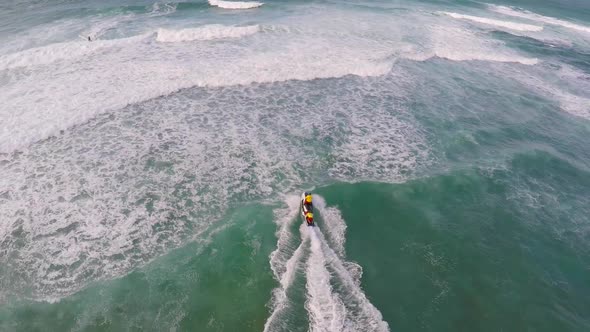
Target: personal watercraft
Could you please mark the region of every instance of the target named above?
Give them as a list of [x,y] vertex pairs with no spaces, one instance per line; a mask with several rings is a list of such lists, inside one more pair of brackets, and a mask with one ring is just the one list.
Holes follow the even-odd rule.
[[[305,192],[301,195],[300,206],[300,212],[304,222],[306,222],[308,226],[314,226],[313,213],[313,205],[312,203],[306,204],[305,199],[308,195],[311,195],[311,193]],[[311,213],[311,218],[307,218],[307,213]]]

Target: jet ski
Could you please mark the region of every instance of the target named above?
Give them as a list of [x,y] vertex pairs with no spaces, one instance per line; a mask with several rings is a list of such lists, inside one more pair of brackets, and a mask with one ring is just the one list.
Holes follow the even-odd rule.
[[[307,223],[308,226],[314,226],[313,213],[313,205],[312,203],[306,204],[305,199],[308,195],[312,194],[308,192],[304,192],[301,196],[300,205],[300,210],[303,221]],[[308,213],[311,213],[311,220],[308,220],[306,217]]]

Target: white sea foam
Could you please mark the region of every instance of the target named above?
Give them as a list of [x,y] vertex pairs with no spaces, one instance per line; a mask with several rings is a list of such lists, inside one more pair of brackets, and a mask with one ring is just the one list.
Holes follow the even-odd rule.
[[590,76],[585,73],[570,66],[562,64],[557,70],[554,66],[548,66],[541,71],[532,72],[524,71],[515,71],[507,74],[512,79],[521,83],[527,88],[539,94],[539,95],[554,101],[559,105],[560,109],[573,115],[590,120],[590,89]]
[[[399,98],[408,87],[410,78],[392,72],[391,44],[380,43],[372,26],[343,33],[354,16],[316,14],[309,18],[306,13],[293,23],[288,20],[276,22],[289,28],[272,30],[242,39],[229,39],[220,44],[197,40],[190,43],[158,43],[153,34],[121,40],[97,40],[98,49],[76,57],[77,48],[91,43],[71,42],[50,60],[27,56],[38,51],[25,50],[18,53],[25,61],[4,70],[0,101],[0,152],[20,151],[0,155],[0,250],[0,263],[7,268],[2,281],[10,280],[10,287],[0,288],[0,299],[9,293],[39,299],[58,299],[79,290],[93,280],[117,277],[188,240],[216,221],[229,204],[268,197],[326,179],[326,174],[343,182],[367,178],[385,181],[402,181],[429,159],[425,138]],[[290,244],[284,255],[277,255],[274,263],[277,279],[287,281],[298,256],[290,260],[299,244],[290,234],[285,234]],[[301,261],[310,248],[304,244]],[[348,77],[304,82],[299,80]],[[154,98],[197,85],[162,98]]]
[[94,18],[89,28],[84,30],[80,33],[80,37],[87,41],[88,36],[93,40],[97,40],[110,31],[114,30],[122,23],[129,22],[135,19],[137,15],[131,14],[125,15],[118,15],[113,17],[101,18]]
[[[372,76],[382,75],[390,71],[392,64],[385,61],[375,61],[375,55],[385,51],[377,48],[375,44],[366,44],[374,52],[364,52],[353,44],[345,43],[342,39],[318,40],[317,37],[298,34],[286,37],[289,32],[283,31],[256,36],[246,45],[235,43],[203,46],[196,41],[192,43],[174,43],[174,47],[150,42],[149,34],[115,40],[102,40],[90,43],[81,41],[49,45],[0,57],[0,69],[27,69],[28,75],[6,75],[9,79],[0,92],[0,98],[5,101],[0,108],[0,151],[6,152],[25,147],[30,143],[47,137],[71,126],[82,123],[103,112],[122,108],[129,104],[168,94],[183,88],[195,86],[226,86],[248,84],[255,82],[274,82],[290,80],[308,80],[319,78],[339,77],[347,75]],[[257,28],[247,27],[242,30],[220,30],[217,36],[253,33]]]
[[577,95],[565,91],[561,91],[557,90],[556,95],[560,101],[562,109],[571,114],[580,117],[590,120],[590,98]]
[[[283,290],[287,290],[292,284],[294,280],[296,269],[297,271],[297,264],[299,264],[303,254],[303,249],[307,239],[308,238],[304,235],[301,240],[301,243],[293,253],[293,254],[286,263],[285,268],[285,272],[281,277],[280,282]],[[301,224],[300,228],[306,227],[306,225]]]
[[[302,84],[290,80],[391,74],[392,63],[381,60],[396,52],[397,38],[406,37],[403,23],[392,23],[365,13],[335,15],[315,14],[282,21],[287,28],[248,37],[248,45],[235,38],[223,43],[155,43],[152,37],[128,41],[98,41],[110,46],[75,55],[82,43],[70,43],[59,56],[35,57],[24,51],[17,53],[5,72],[0,98],[0,152],[22,150],[14,154],[0,154],[0,264],[10,272],[0,278],[12,278],[11,287],[0,289],[0,303],[6,291],[30,295],[35,299],[58,299],[83,287],[93,280],[118,276],[192,237],[222,212],[230,201],[264,197],[298,186],[302,182],[323,181],[327,167],[330,176],[347,182],[367,178],[385,181],[403,181],[428,160],[427,142],[416,124],[399,116],[405,106],[394,98],[403,95],[407,77],[401,75],[392,79],[366,80],[355,77]],[[520,56],[498,43],[482,41],[484,37],[461,31],[424,33],[421,25],[411,37],[426,35],[423,43],[417,43],[415,56],[424,59],[442,54],[452,58],[473,60],[514,62]],[[322,254],[335,281],[331,293],[359,304],[360,312],[378,327],[384,326],[342,257],[326,245]],[[289,285],[308,246],[293,244],[270,264],[281,285]],[[149,101],[145,100],[192,86],[204,87]],[[109,112],[110,118],[98,115],[140,102],[122,112]],[[64,133],[37,144],[27,144],[56,134],[65,129]],[[252,82],[283,82],[258,86]],[[284,234],[285,239],[294,244],[292,234]]]
[[213,0],[209,0],[209,4],[212,6],[215,6],[226,9],[250,9],[259,7],[263,5],[265,3],[253,1],[244,2],[238,1],[233,1]]
[[432,56],[433,57],[443,58],[454,61],[480,61],[503,62],[511,62],[518,63],[526,65],[533,65],[538,64],[539,60],[536,58],[530,58],[518,56],[511,55],[495,54],[488,54],[476,52],[471,52],[465,53],[460,50],[444,49],[436,50]]
[[331,285],[331,276],[326,267],[327,261],[322,248],[322,244],[314,229],[309,229],[310,234],[311,254],[308,260],[306,273],[307,281],[306,286],[308,297],[305,306],[309,314],[310,322],[310,331],[325,332],[323,331],[337,332],[345,330],[346,309],[343,302],[334,291]]
[[507,21],[498,20],[489,18],[467,15],[460,14],[451,12],[441,12],[441,13],[457,19],[461,19],[498,27],[506,28],[511,30],[524,31],[541,31],[544,27],[533,25],[520,23]]
[[[325,168],[329,166],[334,177],[347,181],[355,180],[358,170],[368,166],[354,156],[377,137],[388,137],[390,131],[404,138],[398,141],[391,135],[392,155],[382,149],[369,174],[377,179],[402,179],[414,170],[394,164],[405,162],[397,156],[403,151],[409,159],[423,140],[412,124],[376,110],[381,108],[394,109],[387,100],[391,85],[379,81],[348,78],[322,82],[322,95],[318,95],[316,85],[298,81],[216,89],[189,89],[164,98],[154,99],[73,128],[54,138],[35,144],[17,154],[0,154],[0,189],[0,219],[5,221],[0,228],[0,248],[7,253],[19,252],[18,257],[10,254],[1,255],[0,264],[13,267],[15,273],[26,273],[27,278],[12,278],[14,284],[1,291],[17,292],[27,288],[34,299],[59,298],[74,292],[93,280],[115,277],[183,242],[217,219],[228,203],[263,197],[282,192],[300,184],[304,173],[309,182],[321,182],[325,175]],[[277,221],[280,225],[277,250],[270,259],[276,278],[286,286],[298,256],[290,260],[299,244],[289,227],[296,219],[298,197],[288,198],[284,214],[277,212]],[[309,137],[316,137],[318,142],[336,142],[332,144],[310,144]],[[377,95],[368,106],[363,95]],[[348,130],[360,124],[371,134],[358,130]],[[371,118],[373,124],[360,122],[360,118]],[[326,153],[331,153],[330,164],[326,165]]]
[[[309,227],[301,222],[299,229],[302,238],[299,246],[294,250],[287,250],[291,245],[286,244],[286,239],[293,239],[292,235],[286,235],[290,222],[286,222],[287,210],[279,210],[277,221],[279,225],[277,250],[271,255],[271,266],[277,278],[280,282],[280,286],[273,291],[272,312],[265,324],[265,331],[279,330],[281,319],[285,314],[291,302],[287,295],[287,291],[292,284],[296,273],[304,256],[304,250],[308,245],[310,251],[305,270],[307,296],[305,307],[309,315],[311,331],[357,331],[361,329],[369,331],[389,331],[388,325],[382,318],[381,314],[368,300],[360,287],[360,278],[362,269],[354,263],[344,261],[344,237],[345,223],[337,209],[332,207],[326,207],[325,201],[320,195],[315,195],[314,204],[320,210],[322,228],[326,230],[340,253],[335,252],[326,241],[319,227]],[[285,264],[286,255],[282,253],[293,252]],[[296,212],[298,207],[290,207]]]
[[430,42],[421,48],[416,49],[410,48],[411,51],[405,53],[403,56],[409,59],[417,61],[424,61],[435,57],[442,58],[454,61],[476,61],[507,62],[520,63],[526,65],[534,65],[538,63],[539,59],[525,57],[507,48],[499,41],[488,39],[483,39],[468,31],[460,28],[439,26],[431,27]]
[[[426,143],[422,139],[423,135],[412,126],[402,122],[394,110],[401,112],[393,101],[379,101],[360,105],[341,105],[342,111],[347,116],[346,138],[340,139],[332,153],[335,159],[328,172],[334,177],[346,181],[356,181],[382,179],[391,182],[404,181],[405,174],[409,174],[422,165],[426,165],[428,158],[428,149],[424,148]],[[352,106],[360,110],[370,116],[364,116],[352,110]]]
[[162,16],[170,14],[176,12],[178,3],[170,3],[166,2],[162,3],[160,2],[156,2],[152,5],[151,9],[152,9],[150,13],[148,14],[151,16]]
[[275,222],[278,226],[277,235],[278,239],[277,244],[277,248],[270,254],[270,264],[276,279],[279,280],[283,280],[283,275],[286,273],[288,257],[293,257],[294,248],[293,237],[289,229],[292,224],[296,219],[299,203],[299,197],[295,195],[286,196],[285,202],[287,206],[275,212]]
[[351,274],[340,257],[328,245],[320,229],[307,227],[310,237],[311,254],[308,263],[308,267],[306,271],[308,297],[306,305],[310,318],[312,331],[389,331],[389,326],[384,320],[378,309],[367,299],[358,282]]
[[[93,42],[87,42],[85,34],[82,41],[78,41],[58,43],[40,47],[28,49],[23,51],[5,55],[0,57],[0,70],[10,69],[20,67],[29,67],[49,64],[53,62],[64,60],[85,61],[84,57],[92,55],[98,52],[116,52],[116,49],[107,49],[110,48],[119,48],[131,46],[135,43],[142,42],[153,35],[153,33],[147,33],[131,37],[111,40],[95,40],[98,36],[96,31],[88,34],[92,38]],[[201,40],[207,40],[227,38],[238,38],[257,33],[260,29],[259,25],[237,27],[218,25],[214,24],[197,28],[176,30],[167,29],[161,28],[156,31],[156,40],[160,42],[175,42]]]
[[[300,227],[302,237],[301,238],[301,242],[288,260],[284,264],[284,272],[279,276],[276,272],[276,267],[272,269],[277,279],[279,277],[280,287],[273,289],[272,311],[265,323],[264,330],[270,332],[276,330],[276,326],[281,324],[281,314],[288,308],[289,300],[287,296],[287,291],[291,286],[293,282],[300,263],[303,257],[304,245],[306,245],[308,241],[307,233],[303,232],[303,227],[308,227],[302,224]],[[280,236],[277,244],[277,248],[273,253],[285,248],[279,248],[280,244]],[[276,261],[273,262],[273,258],[277,256],[271,255],[271,268]]]
[[546,24],[559,26],[578,31],[586,33],[590,33],[590,27],[551,17],[541,15],[525,10],[512,7],[503,6],[495,5],[488,5],[489,8],[494,11],[504,15],[522,18],[534,21],[541,22]]
[[77,41],[58,43],[40,47],[28,49],[18,52],[0,56],[0,70],[13,69],[13,68],[38,66],[50,64],[54,62],[63,60],[86,61],[84,57],[89,56],[98,52],[105,48],[113,47],[118,48],[125,47],[131,44],[141,42],[152,34],[144,34],[127,38],[112,40],[98,40],[91,42],[85,41]]
[[228,38],[238,38],[254,34],[261,30],[258,25],[237,27],[218,25],[207,25],[202,27],[196,28],[177,30],[164,29],[162,28],[157,31],[157,41],[162,42],[176,42],[200,40],[208,40]]
[[321,214],[325,226],[324,228],[333,245],[336,252],[341,257],[345,257],[345,250],[344,246],[346,241],[345,234],[347,226],[338,209],[334,207],[327,207],[324,198],[316,194],[314,197],[314,206],[317,207]]
[[[165,46],[150,42],[149,38],[128,39],[88,43],[74,42],[58,46],[51,45],[41,50],[19,52],[3,59],[5,68],[19,66],[31,73],[22,79],[10,79],[0,94],[7,103],[0,107],[0,119],[12,130],[0,131],[0,151],[11,151],[22,148],[34,141],[48,137],[59,131],[88,120],[101,113],[193,86],[225,86],[263,82],[276,82],[294,79],[305,80],[353,75],[364,76],[378,76],[389,72],[393,65],[387,57],[394,51],[389,47],[397,45],[371,39],[377,36],[372,29],[344,34],[343,29],[349,28],[348,20],[331,17],[328,21],[320,14],[300,20],[305,28],[272,30],[268,33],[251,35],[246,46],[233,39],[224,44],[202,47],[197,39],[194,43],[176,43]],[[363,133],[371,142],[341,141],[340,156],[331,167],[331,174],[370,179],[382,178],[386,175],[397,176],[402,169],[412,169],[417,161],[414,152],[399,142],[407,137],[396,132],[372,132]],[[351,134],[363,132],[371,126],[366,117],[358,117],[351,130]],[[391,127],[401,126],[395,116],[382,111],[379,115]],[[432,57],[434,52],[428,51],[406,56],[415,59]],[[378,169],[390,166],[398,169],[376,173]],[[326,24],[336,26],[338,32],[324,28]],[[439,55],[451,57],[440,50]],[[515,58],[524,62],[533,60]],[[388,28],[379,24],[378,29]]]

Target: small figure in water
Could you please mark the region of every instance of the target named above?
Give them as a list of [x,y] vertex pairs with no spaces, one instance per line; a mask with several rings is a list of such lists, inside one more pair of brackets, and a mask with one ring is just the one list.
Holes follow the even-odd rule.
[[89,42],[93,40],[91,38],[89,35],[88,38],[87,38]]

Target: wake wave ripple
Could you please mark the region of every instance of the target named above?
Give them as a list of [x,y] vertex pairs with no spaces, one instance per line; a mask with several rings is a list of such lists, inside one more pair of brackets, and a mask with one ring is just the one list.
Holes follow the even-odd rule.
[[[319,227],[309,227],[301,223],[299,229],[302,241],[294,251],[289,249],[288,239],[293,240],[292,235],[285,234],[286,226],[294,222],[285,223],[285,213],[281,211],[282,217],[278,217],[279,225],[277,249],[271,255],[271,266],[280,284],[273,292],[273,309],[265,325],[265,331],[275,331],[280,325],[281,319],[290,306],[290,300],[287,293],[304,258],[305,247],[309,247],[309,254],[304,272],[306,279],[306,300],[304,306],[308,313],[310,324],[310,331],[389,331],[389,327],[378,310],[368,299],[360,287],[360,273],[353,273],[360,270],[360,266],[352,270],[346,266],[354,263],[343,261],[344,231],[346,227],[339,210],[333,207],[326,207],[325,201],[321,196],[315,195],[316,205],[322,217],[322,225],[338,249],[339,254],[331,248]],[[292,209],[293,202],[287,201],[287,205]],[[291,256],[287,259],[286,252],[292,252]],[[295,214],[299,207],[295,205]]]

